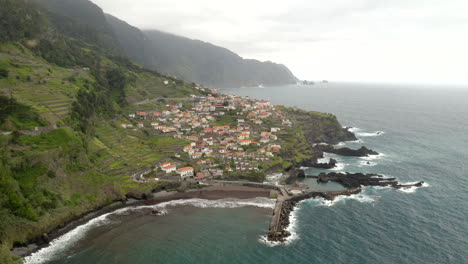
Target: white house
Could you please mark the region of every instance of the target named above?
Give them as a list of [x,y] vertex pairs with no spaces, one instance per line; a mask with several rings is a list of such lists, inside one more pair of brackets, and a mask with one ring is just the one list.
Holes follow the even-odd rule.
[[162,170],[167,173],[175,172],[176,170],[176,166],[174,165],[170,165],[162,167]]
[[180,168],[179,171],[178,171],[182,179],[190,177],[193,177],[194,175],[194,168],[192,167],[183,167],[185,168]]
[[240,143],[238,144],[243,145],[250,145],[252,142],[252,140],[248,139],[244,140],[240,140]]
[[191,155],[192,160],[193,159],[197,159],[202,157],[202,153],[194,153],[192,154]]
[[280,131],[281,129],[276,127],[272,127],[271,130],[272,133],[276,133]]

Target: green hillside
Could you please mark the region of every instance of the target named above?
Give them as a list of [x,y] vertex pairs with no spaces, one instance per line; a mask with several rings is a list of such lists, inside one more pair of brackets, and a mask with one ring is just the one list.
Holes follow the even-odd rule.
[[[182,97],[202,93],[188,83],[143,68],[131,62],[119,53],[119,47],[111,44],[107,29],[92,26],[100,21],[90,18],[89,23],[75,20],[74,14],[65,14],[53,6],[61,1],[36,1],[41,5],[25,0],[0,0],[2,22],[0,26],[0,148],[0,263],[16,262],[10,253],[10,248],[15,244],[25,243],[76,216],[112,201],[124,198],[127,193],[147,192],[161,183],[137,184],[130,176],[137,171],[154,166],[155,162],[186,142],[172,142],[155,147],[151,136],[141,132],[121,129],[120,122],[127,122],[124,115],[134,102],[155,98]],[[99,12],[82,9],[80,15],[99,16]]]

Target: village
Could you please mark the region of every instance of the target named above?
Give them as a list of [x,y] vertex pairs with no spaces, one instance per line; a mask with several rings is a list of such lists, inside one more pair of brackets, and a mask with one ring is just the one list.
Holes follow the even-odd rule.
[[262,100],[257,100],[250,98],[223,94],[214,90],[209,95],[202,97],[193,96],[190,102],[170,104],[164,105],[165,110],[155,111],[139,111],[129,114],[130,124],[122,123],[121,126],[126,129],[154,129],[158,135],[172,136],[177,139],[184,140],[188,143],[180,151],[156,164],[154,170],[158,180],[185,180],[189,178],[194,178],[198,180],[216,178],[222,178],[227,174],[234,174],[259,173],[282,149],[279,136],[282,130],[293,125],[281,109],[282,105],[272,105],[270,101]]

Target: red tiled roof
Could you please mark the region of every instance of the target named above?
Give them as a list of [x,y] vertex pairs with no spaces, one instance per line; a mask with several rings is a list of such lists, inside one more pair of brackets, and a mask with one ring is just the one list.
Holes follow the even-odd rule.
[[181,168],[178,170],[182,172],[183,171],[188,171],[193,170],[193,167],[183,167],[185,168]]

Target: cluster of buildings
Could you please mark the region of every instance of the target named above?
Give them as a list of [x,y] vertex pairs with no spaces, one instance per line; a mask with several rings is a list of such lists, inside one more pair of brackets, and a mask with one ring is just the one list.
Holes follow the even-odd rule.
[[170,162],[164,162],[160,164],[159,168],[164,172],[167,174],[175,173],[179,174],[182,179],[183,179],[195,176],[194,175],[194,168],[192,167],[182,167],[178,169],[176,168],[178,167]]
[[[164,111],[147,112],[141,111],[128,115],[133,124],[120,124],[124,128],[151,128],[164,135],[170,135],[175,138],[187,140],[189,143],[180,150],[180,155],[187,158],[196,168],[190,167],[177,169],[175,165],[165,163],[161,164],[161,170],[168,174],[176,172],[183,178],[195,176],[202,178],[209,176],[222,176],[224,172],[249,171],[259,171],[259,164],[266,163],[277,153],[281,151],[281,145],[279,141],[279,135],[284,128],[293,124],[277,106],[273,106],[269,101],[259,101],[250,98],[216,93],[192,101],[189,106],[180,103],[172,105],[166,105]],[[195,171],[199,172],[198,176]]]

